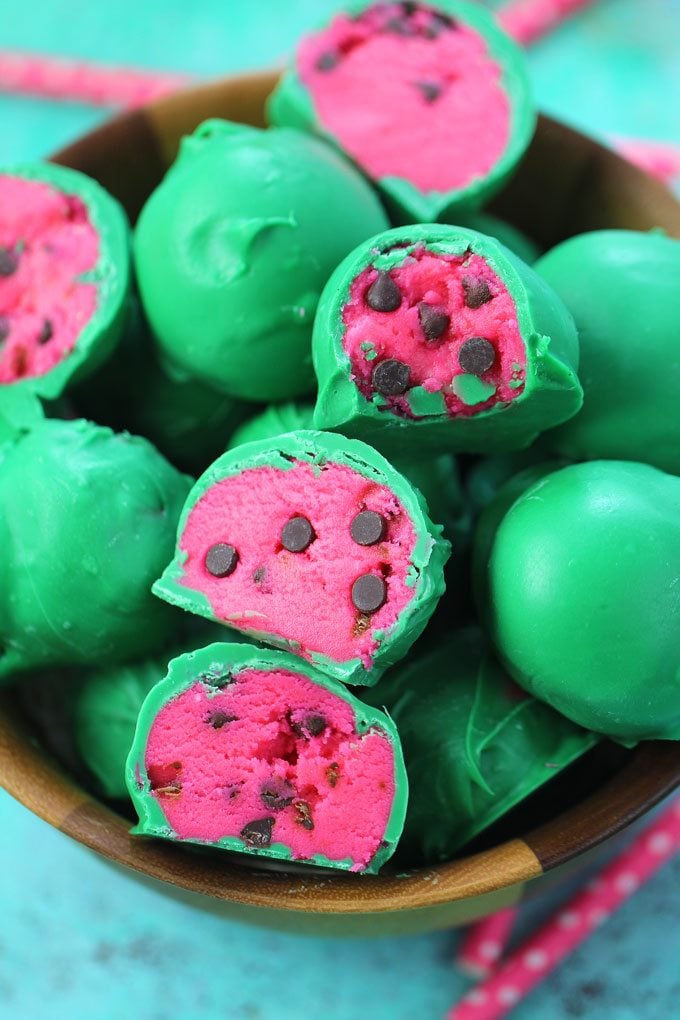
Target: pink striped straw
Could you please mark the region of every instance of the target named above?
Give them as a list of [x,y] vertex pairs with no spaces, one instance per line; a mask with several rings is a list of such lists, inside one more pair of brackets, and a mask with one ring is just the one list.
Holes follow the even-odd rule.
[[676,798],[622,853],[535,934],[528,939],[484,982],[475,987],[447,1014],[447,1020],[495,1020],[504,1016],[601,924],[608,918],[643,884],[680,849],[680,798]]
[[135,108],[186,86],[192,80],[186,75],[167,73],[157,73],[124,67],[108,67],[78,60],[69,60],[50,56],[19,53],[8,50],[0,50],[0,90],[93,104]]
[[594,0],[510,0],[497,13],[498,21],[506,32],[522,45],[528,45],[543,35],[551,31],[563,21]]
[[467,929],[456,958],[456,966],[464,973],[472,978],[481,979],[492,973],[505,950],[518,912],[517,907],[508,907],[476,922]]

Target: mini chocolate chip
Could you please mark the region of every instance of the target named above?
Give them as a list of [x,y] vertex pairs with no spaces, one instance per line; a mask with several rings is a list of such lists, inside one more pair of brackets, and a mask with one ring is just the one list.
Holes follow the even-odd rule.
[[376,365],[371,376],[374,389],[383,396],[394,396],[403,394],[410,386],[410,367],[397,359],[388,359]]
[[296,801],[294,805],[295,810],[298,817],[295,819],[296,823],[300,825],[306,830],[311,831],[314,829],[314,824],[310,805],[305,801]]
[[379,272],[377,277],[367,290],[365,299],[370,308],[379,312],[393,312],[401,306],[401,291],[388,272]]
[[0,247],[0,277],[8,277],[14,274],[18,267],[18,257],[14,252],[5,247]]
[[428,80],[414,81],[414,86],[420,91],[426,103],[431,103],[437,100],[441,95],[444,87],[438,82]]
[[258,585],[263,583],[265,581],[267,573],[265,566],[260,566],[254,571],[253,576],[253,582]]
[[223,711],[218,710],[211,715],[207,720],[214,729],[220,729],[227,723],[236,721],[238,717],[227,713]]
[[294,516],[287,522],[282,530],[281,537],[281,543],[285,549],[291,552],[296,553],[302,552],[306,550],[314,540],[316,536],[313,528],[309,520],[303,516]]
[[439,25],[443,28],[452,29],[457,29],[458,25],[456,21],[452,16],[440,11],[434,11],[432,15],[432,23]]
[[255,848],[265,848],[270,847],[273,827],[275,820],[272,816],[263,818],[254,820],[244,826],[240,833],[240,838],[249,846]]
[[427,341],[432,341],[440,338],[448,328],[450,324],[450,316],[445,312],[435,307],[424,302],[421,302],[418,307],[418,314],[421,327]]
[[266,807],[271,810],[277,812],[288,806],[293,802],[295,791],[291,783],[283,779],[273,778],[263,783],[260,790],[260,798]]
[[396,34],[404,36],[412,36],[417,35],[417,28],[409,23],[407,19],[403,17],[391,17],[386,21],[384,26],[385,30],[389,31]]
[[365,510],[357,514],[353,519],[350,526],[350,533],[353,541],[362,546],[371,546],[383,540],[387,530],[387,521],[381,514],[370,510]]
[[364,574],[355,580],[352,586],[351,593],[352,602],[357,610],[362,613],[370,614],[375,612],[385,603],[387,595],[386,581],[374,574]]
[[328,51],[320,55],[316,61],[315,64],[316,69],[322,72],[327,72],[333,70],[338,64],[340,59],[338,54],[332,51]]
[[328,783],[332,788],[336,787],[339,777],[339,763],[334,762],[325,769],[325,776]]
[[207,553],[205,559],[205,566],[209,573],[218,578],[223,578],[232,574],[236,568],[239,559],[239,555],[236,549],[231,545],[224,543],[217,543],[210,548]]
[[458,358],[460,367],[467,373],[474,375],[481,375],[493,365],[496,357],[496,353],[492,343],[484,337],[472,337],[465,341],[459,351]]
[[299,737],[313,737],[318,736],[327,728],[328,723],[325,717],[319,714],[312,713],[303,718],[300,722],[290,722],[291,728]]
[[37,340],[38,344],[45,344],[53,337],[53,326],[51,321],[46,318],[43,322],[40,332],[38,335]]
[[493,295],[486,280],[477,277],[467,276],[462,277],[462,285],[464,293],[464,302],[467,307],[474,309],[478,308],[492,299]]
[[7,316],[2,315],[0,318],[0,343],[4,342],[8,336],[10,332],[10,322]]

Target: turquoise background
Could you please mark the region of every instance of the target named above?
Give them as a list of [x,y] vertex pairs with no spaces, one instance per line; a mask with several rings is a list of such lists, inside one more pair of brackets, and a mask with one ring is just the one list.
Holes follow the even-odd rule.
[[[344,942],[267,933],[203,915],[139,887],[45,825],[5,795],[0,793],[0,1014],[21,1020],[118,1020],[126,1016],[148,1020],[357,1020],[437,1020],[468,985],[451,966],[457,934]],[[339,5],[329,0],[258,0],[240,5],[231,0],[98,0],[35,0],[30,4],[0,0],[0,46],[192,73],[205,78],[231,70],[265,66],[281,60],[299,33]],[[598,136],[617,134],[680,142],[680,1],[666,0],[602,0],[531,49],[530,61],[540,107]],[[519,1020],[648,1020],[680,1017],[680,859],[655,878],[512,1014]],[[0,95],[0,160],[5,162],[41,156],[96,124],[106,113],[100,109]],[[555,896],[523,912],[521,927],[525,929],[554,907]]]

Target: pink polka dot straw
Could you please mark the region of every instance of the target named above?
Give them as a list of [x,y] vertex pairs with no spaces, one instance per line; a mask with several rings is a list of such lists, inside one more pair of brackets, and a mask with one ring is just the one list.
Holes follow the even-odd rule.
[[446,1020],[495,1020],[505,1015],[602,923],[608,919],[628,898],[680,849],[680,797],[678,797],[611,863],[535,934],[527,940],[493,972],[491,977],[474,987],[448,1015]]
[[477,922],[467,929],[456,958],[456,964],[459,970],[471,977],[479,980],[488,976],[496,967],[504,953],[518,912],[517,907],[508,907]]
[[556,27],[564,20],[582,8],[590,4],[594,0],[509,0],[498,13],[498,18],[504,30],[522,45],[527,45]]

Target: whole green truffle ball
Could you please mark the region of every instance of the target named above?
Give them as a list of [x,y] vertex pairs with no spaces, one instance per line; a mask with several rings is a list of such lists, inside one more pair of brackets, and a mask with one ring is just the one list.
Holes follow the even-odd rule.
[[680,241],[655,233],[609,230],[584,234],[565,241],[539,259],[534,268],[560,296],[573,315],[579,333],[581,354],[579,376],[584,392],[583,408],[569,421],[543,436],[545,447],[576,460],[604,458],[636,460],[676,474],[680,473],[680,304],[677,297],[680,278]]
[[182,142],[179,158],[144,207],[136,231],[134,249],[142,301],[165,360],[175,369],[231,396],[251,400],[279,400],[311,392],[314,384],[311,356],[311,329],[320,292],[337,263],[357,244],[388,226],[386,216],[371,188],[349,162],[324,143],[291,129],[264,130],[212,119]]
[[45,420],[0,449],[0,684],[22,669],[52,665],[101,665],[155,652],[170,638],[178,618],[172,609],[151,594],[151,584],[172,557],[177,523],[191,481],[174,469],[147,441],[82,421]]
[[481,518],[477,536],[476,578],[483,616],[498,651],[514,678],[527,690],[583,726],[627,744],[644,739],[680,739],[680,479],[643,464],[618,461],[595,461],[562,468],[528,485],[501,518],[493,502]]

